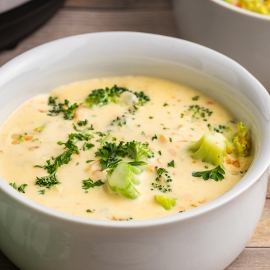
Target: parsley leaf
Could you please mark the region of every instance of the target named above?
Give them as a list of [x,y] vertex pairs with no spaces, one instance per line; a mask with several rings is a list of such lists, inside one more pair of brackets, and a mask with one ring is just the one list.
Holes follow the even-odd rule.
[[[68,149],[63,152],[63,153],[56,157],[57,158],[52,157],[51,160],[47,160],[45,166],[35,165],[35,167],[44,168],[47,172],[49,174],[48,176],[40,177],[36,177],[36,185],[40,185],[38,186],[43,187],[49,188],[53,186],[53,185],[60,184],[56,177],[56,173],[59,167],[60,167],[65,164],[68,164],[72,159],[71,157],[73,153],[79,154],[79,150],[77,144],[76,146],[76,142],[81,141],[87,141],[94,137],[92,136],[94,135],[87,134],[75,133],[71,133],[67,142],[60,142],[56,143],[59,145],[63,145]],[[87,144],[86,148],[91,146],[93,144]]]
[[63,112],[64,116],[63,116],[65,120],[72,120],[74,117],[75,110],[79,107],[78,106],[75,102],[72,106],[71,103],[67,100],[65,100],[64,103],[56,103],[56,98],[49,97],[48,104],[48,105],[53,106],[52,110],[49,110],[48,116],[56,116]]
[[175,164],[173,159],[172,161],[167,164],[168,167],[175,167]]
[[80,126],[86,126],[88,122],[88,120],[86,119],[83,121],[79,121],[77,124]]
[[86,141],[83,145],[83,151],[85,151],[89,149],[94,147],[95,145],[90,143],[86,143]]
[[15,189],[17,189],[17,186],[15,182],[13,183],[8,184]]
[[90,179],[82,180],[83,183],[82,188],[83,189],[87,190],[87,189],[96,187],[97,186],[101,186],[105,183],[100,180],[94,182],[93,180],[89,178]]
[[212,179],[216,181],[220,181],[224,179],[224,177],[225,171],[218,165],[217,167],[211,170],[197,172],[193,172],[192,175],[194,177],[201,177],[205,180]]
[[44,189],[38,191],[40,195],[44,195],[46,190]]
[[196,96],[192,97],[192,100],[195,101],[199,100],[199,96]]
[[25,187],[29,185],[26,184],[23,184],[19,186],[18,189],[19,192],[25,193]]

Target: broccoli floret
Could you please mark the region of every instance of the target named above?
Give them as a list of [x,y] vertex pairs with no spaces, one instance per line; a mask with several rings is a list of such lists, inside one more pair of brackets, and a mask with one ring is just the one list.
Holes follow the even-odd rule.
[[107,180],[109,188],[114,192],[122,194],[123,196],[128,198],[135,199],[140,195],[139,191],[134,187],[134,184],[139,184],[139,182],[135,175],[137,171],[132,168],[134,167],[125,162],[120,162],[117,166],[112,172],[112,173],[108,172],[107,175]]
[[221,134],[220,133],[216,133],[210,134],[206,133],[196,142],[188,149],[194,153],[190,156],[195,159],[199,159],[205,162],[211,163],[212,165],[216,166],[220,165],[224,169],[223,160],[226,155],[226,151],[229,151],[229,147],[227,139]]
[[[140,159],[153,156],[153,152],[148,148],[148,144],[134,141],[130,142],[121,142],[117,145],[116,143],[105,142],[99,150],[95,153],[97,157],[100,157],[100,164],[103,170],[107,170],[107,182],[110,190],[114,192],[119,193],[128,198],[134,199],[138,197],[140,194],[134,186],[140,183],[135,175],[141,174],[143,169],[139,167],[148,164]],[[121,159],[126,157],[130,158],[134,161],[129,162],[125,162]]]
[[127,88],[119,87],[115,85],[111,88],[106,87],[105,89],[99,89],[93,90],[91,94],[89,94],[85,101],[86,104],[90,107],[97,105],[101,106],[106,105],[112,102],[115,103],[117,103],[117,101],[122,93],[129,90],[125,89]]
[[143,159],[144,158],[149,158],[153,157],[154,154],[153,151],[148,148],[148,143],[143,143],[135,141],[130,141],[132,142],[127,142],[125,145],[125,149],[129,158],[133,159],[135,161],[139,161]]
[[[134,92],[126,88],[115,85],[111,88],[106,87],[105,89],[96,89],[91,92],[85,100],[85,104],[91,107],[95,105],[101,106],[106,105],[110,103],[121,103],[120,97],[122,93],[126,92],[131,93],[134,97],[135,99],[133,100],[132,96],[130,96],[123,99],[125,99],[127,104],[131,102],[137,104],[135,105],[143,106],[146,102],[150,101],[150,98],[143,93],[145,92]],[[54,102],[54,100],[51,101]]]
[[239,122],[237,125],[238,131],[235,136],[233,140],[234,151],[235,151],[238,156],[243,156],[245,157],[250,155],[251,145],[251,143],[248,137],[248,130],[246,126],[244,126],[242,122]]
[[154,197],[156,202],[160,204],[164,209],[169,210],[176,205],[176,198],[173,198],[161,195],[155,195]]

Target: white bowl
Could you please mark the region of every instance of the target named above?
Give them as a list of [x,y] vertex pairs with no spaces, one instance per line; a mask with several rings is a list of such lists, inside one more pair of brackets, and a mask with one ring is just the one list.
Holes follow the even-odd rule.
[[226,268],[241,252],[247,244],[257,225],[264,205],[267,185],[270,147],[269,109],[270,105],[268,93],[256,79],[237,63],[216,52],[196,44],[173,38],[139,33],[111,32],[74,36],[45,44],[23,54],[8,63],[0,69],[0,125],[17,106],[34,95],[47,92],[61,85],[88,78],[127,75],[142,75],[159,77],[189,85],[209,95],[223,104],[251,128],[254,144],[254,162],[246,175],[234,188],[215,200],[195,209],[181,214],[152,220],[121,222],[102,221],[81,218],[54,211],[29,200],[9,186],[4,180],[0,178],[0,247],[7,257],[23,270],[51,270],[55,269],[74,270],[86,269],[101,270],[147,270],[182,269],[219,270]]
[[251,72],[266,88],[270,93],[270,78],[269,74],[270,66],[270,17],[242,9],[221,0],[174,0],[175,17],[181,38],[203,45],[218,51],[230,57],[238,62]]

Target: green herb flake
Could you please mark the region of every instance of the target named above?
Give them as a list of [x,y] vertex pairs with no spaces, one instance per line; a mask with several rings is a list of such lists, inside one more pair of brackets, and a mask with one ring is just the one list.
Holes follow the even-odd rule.
[[44,189],[40,190],[38,190],[38,191],[40,195],[44,195],[46,190]]
[[172,138],[170,136],[169,141],[172,142]]
[[86,163],[90,163],[91,162],[95,160],[87,160]]
[[159,149],[158,154],[161,155],[162,155],[162,153]]
[[153,141],[156,139],[158,139],[156,134],[151,138],[152,140]]
[[43,125],[43,126],[35,128],[34,131],[35,132],[41,133],[45,127],[45,125]]
[[173,159],[172,161],[167,164],[168,167],[175,167],[175,164]]
[[19,186],[18,189],[19,192],[25,193],[25,187],[29,185],[26,184],[23,184]]
[[85,180],[82,180],[83,186],[82,184],[82,189],[86,190],[90,188],[93,188],[99,186],[101,186],[105,183],[100,180],[94,182],[92,179],[89,178]]
[[86,141],[83,145],[83,151],[85,151],[94,147],[95,147],[95,145],[90,143],[86,143]]
[[153,116],[149,116],[149,119],[153,119],[154,117]]
[[93,213],[93,211],[89,209],[87,209],[86,212],[89,213]]
[[169,106],[169,104],[168,103],[164,103],[163,106],[166,107],[164,106]]
[[17,186],[15,182],[13,183],[9,183],[9,185],[15,189],[17,189]]
[[225,171],[218,165],[217,167],[211,170],[197,172],[193,172],[192,175],[194,177],[201,177],[205,180],[212,179],[216,181],[220,181],[224,179],[224,177]]
[[88,124],[88,120],[86,119],[82,121],[77,122],[79,123],[76,123],[80,126],[86,126]]
[[72,104],[67,100],[64,101],[64,103],[60,103],[56,104],[55,100],[57,99],[55,98],[49,97],[48,105],[53,106],[52,110],[49,110],[49,113],[46,115],[52,116],[56,116],[60,114],[61,113],[63,113],[64,116],[62,117],[66,120],[72,120],[74,117],[75,111],[78,107],[78,105],[76,103]]
[[196,96],[192,97],[192,100],[195,101],[199,100],[199,96]]

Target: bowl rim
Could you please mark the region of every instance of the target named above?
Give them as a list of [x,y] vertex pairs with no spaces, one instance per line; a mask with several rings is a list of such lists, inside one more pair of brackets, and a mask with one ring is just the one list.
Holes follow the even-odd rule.
[[239,13],[245,16],[252,17],[258,19],[269,21],[270,21],[270,16],[265,15],[255,12],[241,8],[237,7],[234,5],[227,2],[223,0],[209,0],[221,6],[237,13]]
[[[134,220],[127,222],[113,222],[109,220],[98,220],[76,216],[75,216],[54,210],[41,205],[24,196],[12,188],[5,180],[0,177],[0,196],[2,191],[3,192],[15,201],[23,206],[39,213],[44,216],[49,216],[51,219],[60,220],[67,223],[78,223],[81,225],[97,227],[118,228],[143,228],[159,226],[176,223],[183,220],[192,219],[212,211],[232,201],[251,187],[265,172],[269,168],[270,158],[266,159],[262,159],[262,163],[251,164],[253,173],[256,177],[250,172],[241,179],[251,178],[248,182],[243,184],[240,187],[239,183],[221,196],[201,206],[177,215],[172,215],[153,219],[139,220]],[[118,31],[114,32],[101,32],[77,35],[63,38],[40,45],[19,55],[0,68],[0,86],[1,88],[1,80],[5,83],[13,72],[12,66],[26,57],[38,54],[43,50],[52,49],[55,44],[63,43],[72,41],[72,39],[87,39],[97,36],[116,35],[126,35],[126,39],[130,35],[137,35],[138,37],[145,38],[163,39],[173,43],[182,43],[194,48],[200,49],[228,62],[242,73],[249,77],[249,78],[256,87],[265,98],[270,108],[270,98],[268,92],[258,80],[243,67],[235,61],[228,57],[222,54],[204,46],[188,41],[177,38],[147,33],[133,32]],[[262,147],[260,152],[270,152],[270,142],[266,141],[266,131],[270,131],[269,124],[267,127],[263,127],[263,136],[264,142],[269,142]],[[260,169],[252,168],[255,166],[260,166]],[[22,68],[24,68],[28,65],[23,64]]]

